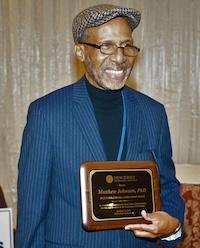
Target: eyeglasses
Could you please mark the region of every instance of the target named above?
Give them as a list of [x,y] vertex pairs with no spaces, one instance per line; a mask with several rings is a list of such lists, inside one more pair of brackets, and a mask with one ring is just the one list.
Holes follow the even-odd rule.
[[126,56],[132,57],[136,57],[139,54],[140,50],[138,47],[130,45],[131,44],[127,44],[120,46],[115,45],[117,44],[111,43],[103,43],[99,45],[95,44],[87,43],[88,42],[83,42],[80,44],[84,44],[95,48],[100,50],[101,53],[107,55],[111,55],[115,54],[118,48],[122,48],[123,50],[123,54]]

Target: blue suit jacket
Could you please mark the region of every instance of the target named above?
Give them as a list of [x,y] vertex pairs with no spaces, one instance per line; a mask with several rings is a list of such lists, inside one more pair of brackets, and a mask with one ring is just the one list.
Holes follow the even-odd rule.
[[[30,106],[26,126],[24,131],[19,165],[18,188],[18,206],[16,248],[64,248],[74,247],[97,248],[142,247],[156,247],[156,242],[137,238],[129,231],[119,230],[88,232],[84,231],[81,226],[79,168],[80,163],[84,161],[97,161],[106,159],[93,110],[92,104],[88,95],[84,77],[74,84],[58,90],[33,102]],[[151,153],[152,149],[157,157],[161,183],[161,209],[183,221],[184,205],[179,195],[179,183],[175,177],[174,166],[171,157],[172,153],[167,118],[164,108],[161,104],[137,91],[124,86],[123,90],[127,108],[127,151],[126,160],[147,160],[152,159]],[[164,241],[166,247],[172,247],[177,241],[170,242]]]

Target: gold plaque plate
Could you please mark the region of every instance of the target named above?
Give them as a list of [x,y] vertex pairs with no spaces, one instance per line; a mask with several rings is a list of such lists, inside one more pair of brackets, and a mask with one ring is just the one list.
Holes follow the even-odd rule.
[[99,161],[97,162],[86,162],[81,164],[80,169],[81,202],[82,212],[82,221],[84,229],[88,231],[124,228],[126,224],[137,223],[148,223],[141,217],[141,210],[146,210],[146,212],[152,212],[160,210],[160,195],[159,178],[156,165],[153,161]]

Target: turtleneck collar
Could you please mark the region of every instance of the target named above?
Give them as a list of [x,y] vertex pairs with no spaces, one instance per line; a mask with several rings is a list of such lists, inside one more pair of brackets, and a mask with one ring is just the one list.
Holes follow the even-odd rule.
[[115,90],[104,90],[96,87],[90,84],[86,77],[86,85],[88,93],[95,108],[102,110],[105,110],[109,111],[118,108],[122,106],[122,101],[121,90],[123,89]]

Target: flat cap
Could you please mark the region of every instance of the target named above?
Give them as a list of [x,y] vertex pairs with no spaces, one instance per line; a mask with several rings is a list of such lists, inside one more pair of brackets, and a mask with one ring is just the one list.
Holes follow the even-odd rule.
[[122,7],[114,5],[108,4],[99,4],[101,5],[96,5],[88,8],[80,12],[74,19],[72,25],[72,29],[74,41],[76,43],[80,42],[82,38],[86,28],[88,28],[98,26],[105,23],[114,18],[119,17],[127,17],[127,19],[129,23],[132,30],[132,31],[137,27],[139,23],[141,18],[141,14],[138,10],[131,8]]

